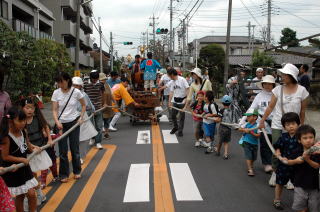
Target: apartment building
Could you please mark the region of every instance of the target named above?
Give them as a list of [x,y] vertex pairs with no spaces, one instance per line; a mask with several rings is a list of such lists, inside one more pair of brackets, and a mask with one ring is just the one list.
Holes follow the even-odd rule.
[[[75,56],[76,34],[76,14],[77,4],[78,0],[38,0],[43,4],[51,10],[55,19],[53,26],[54,29],[53,34],[54,39],[58,42],[65,44],[67,50],[70,55],[72,62],[75,62]],[[93,45],[93,41],[90,35],[92,34],[93,30],[93,23],[91,19],[92,13],[92,3],[83,4],[80,8],[80,15],[81,19],[80,30],[80,51],[79,60],[81,68],[90,68],[94,67],[94,61],[89,52],[92,51]]]
[[53,24],[55,20],[52,12],[45,6],[40,2],[36,0],[0,0],[0,19],[6,23],[9,27],[18,32],[23,31],[27,32],[30,35],[36,38],[42,38],[53,39]]

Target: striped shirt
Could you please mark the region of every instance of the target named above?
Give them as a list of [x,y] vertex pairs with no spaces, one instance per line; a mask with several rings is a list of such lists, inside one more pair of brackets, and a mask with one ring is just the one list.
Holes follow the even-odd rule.
[[105,90],[104,85],[98,81],[96,84],[91,83],[87,81],[85,81],[84,84],[84,90],[85,92],[89,97],[96,110],[98,110],[103,107],[102,102],[102,96]]

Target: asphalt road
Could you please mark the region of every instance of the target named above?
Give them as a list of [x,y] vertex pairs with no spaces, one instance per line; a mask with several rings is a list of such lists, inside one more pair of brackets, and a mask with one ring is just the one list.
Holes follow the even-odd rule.
[[[159,127],[150,125],[150,123],[139,123],[133,126],[129,123],[129,117],[122,117],[117,126],[119,131],[111,134],[112,139],[102,141],[106,148],[100,151],[92,148],[88,154],[83,169],[82,178],[78,181],[71,180],[64,185],[58,182],[50,183],[46,190],[48,201],[41,207],[43,211],[87,211],[91,212],[106,211],[110,212],[127,211],[133,212],[150,211],[159,211],[204,212],[208,211],[227,212],[239,211],[244,212],[269,212],[276,211],[272,205],[274,189],[268,186],[269,175],[264,173],[260,158],[255,163],[256,177],[247,177],[246,167],[242,148],[237,143],[241,133],[233,131],[229,160],[225,160],[213,154],[208,155],[204,154],[204,149],[194,147],[193,127],[191,117],[187,115],[183,137],[169,137],[161,130],[171,130],[171,125],[167,122],[160,122]],[[287,211],[291,211],[292,197],[293,192],[284,190],[283,201]],[[137,141],[138,131],[150,131],[150,141],[146,132],[141,132],[144,140]]]

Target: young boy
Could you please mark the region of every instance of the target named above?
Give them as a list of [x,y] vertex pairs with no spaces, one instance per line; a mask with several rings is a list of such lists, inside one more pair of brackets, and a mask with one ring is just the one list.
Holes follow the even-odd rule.
[[210,118],[217,117],[218,115],[218,108],[216,104],[214,102],[214,95],[212,91],[207,91],[205,97],[205,104],[203,108],[204,113],[203,116],[203,126],[204,134],[206,139],[206,143],[204,143],[204,147],[208,148],[207,149],[205,153],[208,154],[213,152],[213,139],[215,134],[216,122]]
[[201,142],[203,142],[202,140],[203,136],[203,132],[202,128],[203,120],[202,118],[197,116],[197,115],[201,115],[203,114],[204,100],[205,93],[202,91],[200,91],[197,93],[196,100],[191,106],[193,113],[194,127],[195,139],[196,137],[195,147],[199,147]]
[[[291,112],[284,114],[281,120],[283,126],[287,133],[283,133],[279,139],[274,145],[276,151],[276,155],[284,158],[291,159],[295,159],[295,155],[292,153],[298,148],[299,144],[295,135],[298,128],[300,124],[300,119],[298,114]],[[279,210],[283,210],[283,207],[281,203],[281,196],[283,188],[289,181],[293,182],[294,172],[294,168],[280,162],[276,169],[276,179],[275,196],[273,204],[275,208]]]
[[308,125],[302,125],[297,129],[296,136],[300,144],[296,150],[293,155],[297,159],[290,160],[282,158],[287,161],[288,165],[294,165],[294,200],[292,208],[296,211],[305,212],[320,212],[319,198],[320,200],[319,185],[319,175],[320,159],[320,155],[311,155],[306,152],[315,144],[315,139],[316,133],[314,128]]
[[249,130],[258,126],[257,125],[258,111],[256,110],[251,108],[243,115],[247,117],[247,123],[244,128],[239,128],[239,131],[244,132],[243,139],[243,145],[248,171],[248,176],[249,176],[253,177],[255,175],[253,169],[253,164],[254,162],[257,158],[258,145],[260,134],[259,132],[258,134],[258,129],[253,130]]
[[[228,153],[229,143],[231,140],[231,127],[227,126],[226,126],[221,123],[218,131],[219,137],[219,143],[215,149],[217,157],[218,156],[220,156],[220,151],[223,143],[224,149],[224,153],[223,157],[225,160],[229,158]],[[232,99],[230,96],[226,95],[222,98],[223,109],[220,110],[220,113],[222,117],[221,122],[228,123],[232,124],[232,112],[230,108],[231,102],[232,104]]]

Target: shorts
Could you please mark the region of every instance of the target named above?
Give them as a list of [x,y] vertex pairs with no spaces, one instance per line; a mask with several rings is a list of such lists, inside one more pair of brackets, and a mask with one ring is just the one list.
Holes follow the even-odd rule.
[[320,200],[319,202],[320,197],[320,193],[318,189],[304,189],[300,187],[295,187],[294,190],[294,199],[292,207],[293,210],[300,211],[307,209],[308,209],[309,212],[319,212],[320,210]]
[[193,121],[194,124],[193,125],[195,134],[199,136],[201,138],[203,137],[203,133],[202,126],[203,125],[202,121]]
[[205,137],[209,137],[213,138],[215,134],[216,123],[206,124],[208,123],[203,123],[203,129]]
[[288,166],[283,164],[279,164],[276,170],[276,184],[283,185],[283,186],[286,185],[290,179],[292,183],[293,182],[294,174],[294,167],[292,166]]
[[219,141],[220,145],[222,143],[227,143],[231,141],[231,130],[230,128],[220,124],[220,126],[218,132],[219,137]]
[[153,88],[155,85],[154,80],[145,80],[144,83],[144,87],[145,89],[149,88]]
[[257,158],[258,145],[251,144],[245,141],[244,140],[243,145],[245,155],[245,159],[248,160],[255,161]]

